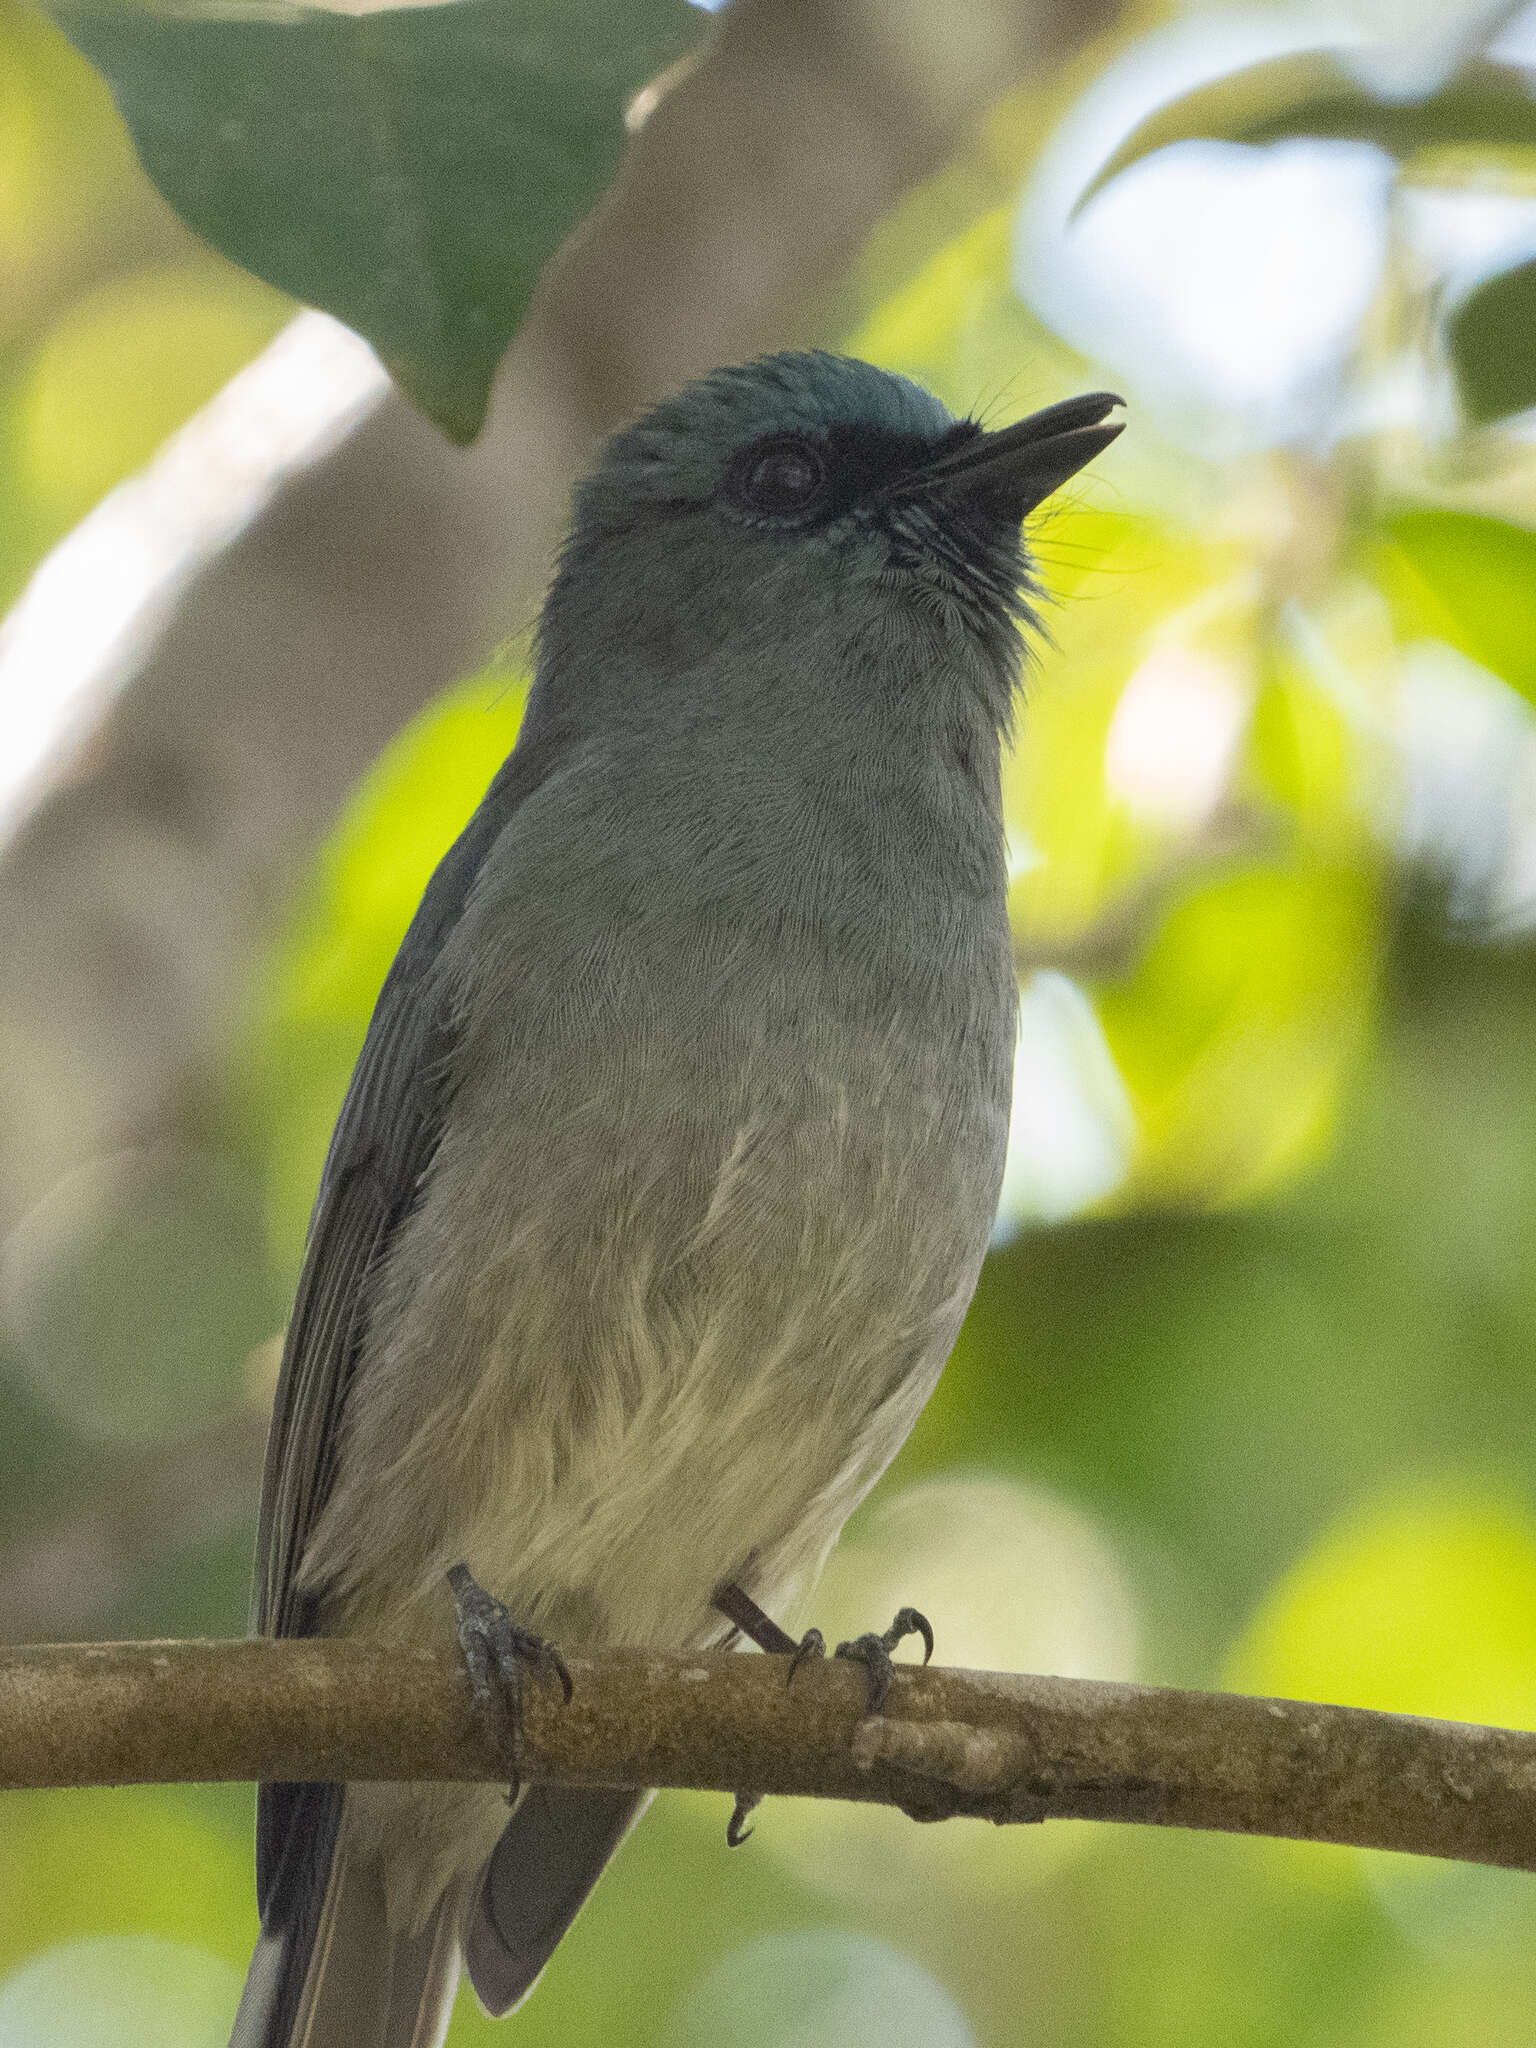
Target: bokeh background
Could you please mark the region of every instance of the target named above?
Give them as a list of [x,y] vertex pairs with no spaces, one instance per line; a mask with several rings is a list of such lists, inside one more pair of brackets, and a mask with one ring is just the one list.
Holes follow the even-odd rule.
[[[994,421],[1106,381],[1129,399],[1131,430],[1033,528],[1054,611],[1007,778],[1022,1005],[1013,1150],[996,1243],[953,1363],[907,1449],[850,1529],[816,1604],[824,1628],[849,1633],[910,1600],[934,1615],[945,1662],[1270,1692],[1536,1728],[1536,1052],[1536,437],[1506,328],[1462,348],[1484,282],[1536,254],[1536,13],[1451,1],[1178,8],[801,8],[738,0],[695,73],[639,129],[621,189],[540,288],[473,452],[458,454],[406,408],[360,343],[197,241],[140,171],[105,86],[44,15],[0,0],[0,604],[0,1288],[0,1636],[18,1640],[241,1632],[277,1346],[324,1145],[377,988],[424,881],[517,732],[527,631],[570,479],[614,417],[710,361],[793,340],[847,347]],[[508,2042],[915,2048],[1517,2048],[1536,2034],[1536,1886],[1523,1876],[1331,1849],[1083,1825],[1004,1830],[793,1801],[763,1808],[749,1849],[726,1852],[724,1799],[665,1794],[616,1862]],[[0,1820],[0,2048],[210,2048],[224,2039],[254,1932],[247,1787],[7,1796]],[[1167,137],[1079,207],[1093,173],[1157,116]],[[450,2041],[494,2038],[466,1993]]]

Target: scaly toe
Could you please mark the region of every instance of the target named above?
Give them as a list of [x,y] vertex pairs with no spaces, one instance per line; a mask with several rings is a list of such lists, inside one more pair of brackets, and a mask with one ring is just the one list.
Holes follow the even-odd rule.
[[569,1671],[556,1645],[515,1622],[504,1605],[476,1582],[465,1564],[460,1563],[446,1574],[455,1597],[458,1639],[478,1701],[486,1707],[497,1692],[513,1728],[519,1731],[524,1671],[546,1664],[559,1679],[566,1704],[571,1702],[573,1687]]
[[864,1663],[868,1672],[867,1714],[876,1715],[882,1711],[894,1677],[893,1651],[907,1636],[920,1635],[925,1645],[924,1664],[932,1658],[934,1644],[933,1630],[926,1617],[914,1607],[902,1607],[884,1633],[870,1632],[838,1645],[834,1656]]
[[839,1643],[834,1653],[835,1658],[861,1662],[866,1666],[867,1681],[866,1713],[871,1716],[880,1714],[887,1698],[894,1674],[894,1664],[884,1636],[870,1632],[852,1640]]

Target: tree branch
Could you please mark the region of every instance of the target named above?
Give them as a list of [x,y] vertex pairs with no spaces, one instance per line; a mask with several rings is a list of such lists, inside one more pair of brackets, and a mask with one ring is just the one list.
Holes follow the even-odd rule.
[[787,1688],[785,1659],[717,1652],[690,1657],[626,1651],[570,1661],[575,1698],[564,1707],[558,1684],[535,1675],[527,1683],[524,1736],[513,1755],[504,1730],[482,1723],[461,1665],[449,1654],[345,1641],[306,1640],[56,1646],[0,1650],[0,1788],[248,1779],[506,1779],[751,1791],[885,1802],[926,1820],[965,1814],[1007,1823],[1073,1817],[1272,1835],[1390,1849],[1525,1869],[1536,1868],[1536,1734],[1321,1705],[1086,1681],[900,1666],[884,1718],[863,1717],[864,1671],[846,1662],[805,1666]]

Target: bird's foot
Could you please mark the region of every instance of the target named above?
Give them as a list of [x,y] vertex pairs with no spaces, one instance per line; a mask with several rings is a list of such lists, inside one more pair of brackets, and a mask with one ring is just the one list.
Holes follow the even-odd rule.
[[[924,1664],[930,1661],[934,1650],[933,1630],[926,1617],[913,1607],[902,1607],[884,1633],[867,1633],[838,1645],[833,1657],[864,1663],[868,1673],[867,1714],[881,1713],[894,1676],[893,1650],[908,1636],[919,1635],[925,1644]],[[734,1582],[726,1582],[715,1588],[711,1604],[761,1649],[771,1654],[788,1654],[791,1660],[786,1682],[790,1684],[803,1664],[826,1656],[825,1640],[820,1630],[811,1627],[797,1643]],[[739,1825],[740,1815],[733,1816],[733,1825]]]
[[[925,1644],[924,1664],[930,1662],[934,1648],[933,1630],[926,1617],[913,1607],[902,1607],[884,1633],[868,1632],[836,1646],[833,1657],[863,1663],[867,1672],[866,1714],[881,1715],[894,1677],[893,1651],[907,1636],[919,1635]],[[789,1675],[790,1681],[802,1663],[825,1655],[825,1644],[820,1632],[812,1628],[797,1647],[792,1658]]]
[[[789,1656],[788,1685],[804,1663],[827,1656],[823,1632],[813,1627],[797,1642],[733,1581],[727,1581],[715,1586],[710,1604],[763,1652]],[[934,1648],[933,1630],[926,1617],[913,1607],[902,1607],[884,1633],[867,1633],[837,1646],[833,1657],[865,1664],[867,1673],[866,1714],[881,1715],[894,1675],[893,1651],[907,1636],[920,1635],[925,1645],[924,1663],[930,1662]],[[728,1847],[740,1846],[753,1832],[744,1823],[763,1797],[761,1793],[737,1792],[726,1833]]]
[[458,1640],[480,1710],[490,1715],[499,1707],[514,1759],[519,1754],[522,1740],[522,1706],[525,1671],[546,1665],[560,1680],[566,1704],[572,1699],[572,1678],[556,1645],[515,1623],[504,1604],[479,1585],[463,1562],[446,1574],[455,1598]]

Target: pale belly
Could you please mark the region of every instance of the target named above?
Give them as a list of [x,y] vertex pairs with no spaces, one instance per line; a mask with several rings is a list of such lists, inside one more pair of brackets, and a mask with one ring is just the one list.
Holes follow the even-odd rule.
[[919,1311],[924,1333],[916,1342],[897,1283],[883,1315],[874,1309],[840,1337],[833,1355],[816,1338],[813,1302],[799,1329],[762,1333],[761,1354],[751,1359],[745,1331],[727,1328],[657,1382],[669,1388],[635,1414],[598,1421],[531,1516],[507,1496],[487,1498],[463,1529],[463,1552],[476,1574],[540,1629],[570,1642],[687,1647],[720,1639],[726,1628],[709,1602],[719,1581],[733,1578],[787,1626],[798,1616],[842,1525],[906,1439],[943,1366],[969,1297],[969,1284]]
[[[795,1106],[722,1124],[713,1140],[681,1112],[648,1143],[603,1152],[600,1105],[545,1132],[534,1110],[513,1138],[527,1169],[513,1188],[500,1170],[509,1139],[447,1147],[378,1303],[361,1399],[351,1401],[337,1486],[306,1556],[304,1577],[322,1594],[325,1631],[451,1645],[455,1617],[445,1573],[460,1561],[524,1623],[572,1650],[622,1644],[700,1648],[728,1634],[709,1597],[728,1578],[793,1629],[843,1523],[905,1440],[955,1341],[988,1239],[1006,1132],[1006,1101],[970,1116],[931,1089],[920,1107],[872,1098],[855,1114],[843,1078],[819,1091],[800,1076]],[[495,1788],[351,1788],[347,1822],[359,1853],[383,1855],[404,1828],[415,1846],[392,1912],[409,1925],[456,1874],[479,1867],[506,1818]]]
[[518,1066],[515,1080],[461,1101],[417,1210],[399,1230],[347,1407],[336,1488],[306,1553],[303,1577],[323,1597],[327,1629],[436,1639],[452,1626],[443,1574],[461,1560],[527,1623],[573,1643],[694,1643],[713,1629],[708,1594],[721,1577],[739,1577],[766,1607],[792,1603],[813,1577],[839,1528],[905,1439],[955,1340],[989,1237],[1006,1139],[1007,1092],[957,1061],[872,1038],[820,1062],[767,1049],[712,1065],[709,1044],[660,1057],[594,1096],[571,1073]]

